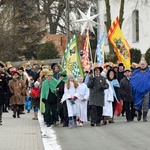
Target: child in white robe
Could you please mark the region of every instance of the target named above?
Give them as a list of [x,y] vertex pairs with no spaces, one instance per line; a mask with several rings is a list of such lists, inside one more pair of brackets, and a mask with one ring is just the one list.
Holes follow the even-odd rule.
[[76,127],[77,126],[76,119],[77,117],[75,116],[78,116],[78,108],[77,104],[78,98],[78,84],[75,80],[73,76],[74,75],[70,75],[68,76],[68,80],[65,84],[64,94],[61,101],[62,102],[66,100],[68,113],[69,121],[69,128],[72,128],[74,122],[74,126]]
[[83,126],[83,122],[87,122],[87,104],[89,97],[89,89],[85,83],[83,83],[83,79],[80,75],[80,77],[78,77],[78,82],[79,86],[78,87],[78,95],[79,93],[78,98],[77,104],[78,106],[78,114],[77,125],[82,127]]
[[113,117],[113,111],[112,102],[114,101],[113,92],[112,88],[109,82],[107,80],[108,85],[109,83],[109,88],[105,90],[104,91],[105,96],[104,94],[104,100],[103,113],[103,117],[104,117],[103,121],[103,125],[106,125],[107,124],[107,120],[108,120]]

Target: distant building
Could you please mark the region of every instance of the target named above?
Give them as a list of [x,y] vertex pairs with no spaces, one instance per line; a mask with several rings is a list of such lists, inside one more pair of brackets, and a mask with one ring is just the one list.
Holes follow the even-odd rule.
[[[150,5],[150,1],[145,0],[134,1],[136,0],[125,0],[124,13],[123,17],[124,19],[122,26],[122,31],[131,48],[136,48],[140,50],[142,54],[146,54],[145,53],[150,46]],[[100,27],[100,31],[101,33],[104,32],[107,34],[106,29],[104,22],[106,21],[106,11],[105,0],[99,0],[99,8],[100,14],[99,18],[101,26]],[[111,21],[113,22],[118,15],[119,17],[120,4],[120,0],[110,0],[111,16]],[[105,44],[106,49],[108,44],[107,40],[106,39]]]
[[[57,35],[59,34],[54,34],[46,33],[45,36],[44,36],[42,41],[40,42],[44,43],[47,42],[52,41],[54,42],[57,48],[60,53],[60,55],[64,55],[63,54],[66,48],[66,34],[61,34]],[[80,35],[77,36],[78,44],[78,48],[79,50],[83,50],[85,39],[85,35],[82,36]],[[72,34],[71,38],[73,36]]]

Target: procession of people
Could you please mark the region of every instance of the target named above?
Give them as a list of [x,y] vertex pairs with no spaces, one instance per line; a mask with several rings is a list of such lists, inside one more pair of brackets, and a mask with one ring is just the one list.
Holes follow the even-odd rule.
[[38,110],[43,115],[44,122],[47,127],[57,126],[61,124],[64,127],[74,128],[78,127],[83,127],[85,122],[90,122],[90,127],[105,125],[108,123],[115,123],[115,118],[117,106],[121,107],[120,111],[116,116],[125,116],[127,122],[135,121],[137,116],[137,121],[143,120],[143,122],[147,122],[147,116],[150,105],[149,93],[150,91],[150,70],[144,58],[139,63],[129,68],[125,68],[123,63],[114,64],[107,61],[103,66],[94,65],[92,70],[88,71],[86,69],[84,77],[80,76],[76,78],[71,74],[67,75],[67,72],[61,68],[60,64],[56,63],[49,65],[44,64],[40,66],[36,63],[32,64],[32,65],[28,63],[17,68],[7,63],[0,62],[0,125],[2,125],[2,113],[5,112],[12,111],[12,118],[20,118],[21,114],[28,113],[33,109],[34,114],[32,120],[34,121],[38,120]]

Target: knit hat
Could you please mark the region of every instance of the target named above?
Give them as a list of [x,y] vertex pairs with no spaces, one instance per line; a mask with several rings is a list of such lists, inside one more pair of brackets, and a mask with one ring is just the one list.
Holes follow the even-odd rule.
[[34,84],[34,86],[39,86],[40,85],[38,81],[37,80]]

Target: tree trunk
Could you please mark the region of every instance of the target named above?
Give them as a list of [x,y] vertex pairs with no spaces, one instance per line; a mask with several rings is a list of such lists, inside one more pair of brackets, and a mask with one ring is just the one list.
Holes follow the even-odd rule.
[[[107,31],[108,32],[111,26],[111,18],[110,5],[109,0],[105,0],[106,9],[106,13],[107,19],[105,23]],[[109,51],[110,54],[114,54],[114,50],[112,45],[108,39]]]
[[125,0],[121,0],[120,7],[119,18],[120,28],[122,28],[122,24],[124,20],[123,16],[124,14],[124,6]]

